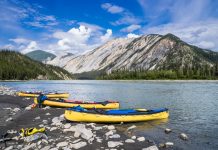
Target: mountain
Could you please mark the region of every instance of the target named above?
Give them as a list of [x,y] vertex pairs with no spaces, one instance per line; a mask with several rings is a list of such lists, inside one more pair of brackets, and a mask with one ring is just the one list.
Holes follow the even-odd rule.
[[60,65],[54,62],[62,62],[61,67],[62,67],[72,73],[76,74],[80,73],[99,72],[107,72],[107,74],[117,71],[123,70],[128,71],[136,71],[169,70],[184,72],[195,71],[196,75],[200,71],[208,70],[213,69],[218,61],[218,53],[210,50],[202,49],[192,45],[186,43],[174,35],[172,34],[161,35],[155,34],[148,35],[144,35],[140,37],[136,38],[119,38],[112,40],[97,48],[83,55],[76,56],[72,56],[61,58],[56,58],[48,62],[49,63],[55,65]]
[[68,62],[69,61],[76,56],[71,53],[62,53],[62,54],[55,56],[57,57],[50,61],[45,62],[48,64],[55,65],[53,66],[58,66],[63,68]]
[[24,54],[34,60],[42,62],[45,62],[53,59],[57,56],[53,54],[45,51],[39,50],[34,50],[36,51],[31,51],[31,52]]
[[20,80],[39,79],[50,79],[54,80],[59,79],[71,79],[73,78],[72,74],[71,74],[65,70],[59,67],[54,66],[46,64],[33,60],[30,58],[26,56],[14,51],[0,50],[0,80]]

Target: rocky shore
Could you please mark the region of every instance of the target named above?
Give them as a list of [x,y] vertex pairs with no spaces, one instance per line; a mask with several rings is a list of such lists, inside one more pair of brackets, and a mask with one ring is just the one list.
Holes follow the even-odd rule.
[[[61,149],[65,150],[76,149],[121,149],[147,150],[170,149],[180,149],[175,146],[173,142],[167,141],[163,143],[158,143],[153,140],[149,137],[134,135],[134,130],[138,127],[134,124],[106,124],[84,123],[78,123],[70,122],[66,121],[63,115],[65,109],[45,107],[43,108],[36,108],[32,109],[30,106],[33,102],[33,100],[28,98],[22,98],[15,96],[15,92],[9,88],[0,85],[0,134],[2,135],[8,133],[8,137],[12,139],[5,144],[0,142],[0,149],[4,149],[8,150],[17,149],[29,150],[33,149],[50,150],[57,150]],[[38,136],[38,139],[31,141],[27,138],[20,137],[18,133],[21,128],[28,128],[33,127],[39,128],[45,127],[46,131],[46,136]],[[162,131],[165,135],[172,133],[171,129],[163,129]],[[182,133],[180,138],[184,140],[188,140],[187,134]]]

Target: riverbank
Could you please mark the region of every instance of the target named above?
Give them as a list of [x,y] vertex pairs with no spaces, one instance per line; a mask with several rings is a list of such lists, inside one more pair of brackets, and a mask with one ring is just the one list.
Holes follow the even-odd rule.
[[[32,99],[27,98],[23,98],[15,96],[15,91],[9,88],[5,87],[1,87],[0,106],[0,133],[1,135],[7,132],[11,134],[8,136],[14,139],[7,142],[7,149],[26,149],[24,150],[33,149],[42,149],[46,150],[51,149],[82,149],[122,149],[129,150],[133,149],[138,150],[145,149],[143,150],[172,149],[184,149],[179,146],[187,144],[187,141],[180,139],[178,133],[169,132],[169,134],[166,134],[164,129],[157,128],[157,131],[155,132],[148,131],[146,136],[136,132],[141,128],[154,128],[151,123],[147,123],[150,125],[149,127],[139,123],[125,124],[105,124],[83,123],[76,123],[68,122],[63,118],[64,109],[46,107],[42,108],[37,108],[31,109],[29,106],[33,103]],[[29,128],[32,127],[45,127],[48,139],[41,139],[31,142],[24,142],[24,139],[20,138],[17,132],[22,128]],[[2,143],[0,143],[0,149],[5,149],[5,145]],[[177,139],[178,143],[171,142],[169,139],[173,140]],[[159,136],[159,140],[155,139]],[[8,93],[11,95],[4,95]]]
[[[82,149],[105,149],[109,148],[130,149],[140,149],[148,147],[153,145],[153,141],[146,140],[142,137],[137,137],[132,139],[119,131],[116,126],[112,125],[106,125],[102,124],[98,125],[91,123],[87,124],[69,123],[63,118],[64,109],[53,108],[47,107],[41,109],[37,108],[28,110],[27,107],[32,103],[32,99],[25,99],[15,96],[11,96],[1,95],[0,100],[1,108],[0,115],[1,113],[0,122],[0,133],[1,135],[9,131],[9,132],[14,131],[10,136],[16,139],[6,143],[8,147],[18,147],[21,149],[25,148],[32,149],[47,147],[48,149],[56,147],[60,149],[77,147],[81,146]],[[45,127],[48,138],[48,140],[41,140],[29,143],[23,142],[23,140],[17,136],[17,132],[22,128],[29,128],[34,127],[40,128],[41,127]],[[82,136],[77,137],[76,133],[72,129],[74,127],[78,128],[76,132]],[[5,149],[4,145],[2,142],[0,149]],[[78,145],[74,144],[75,141],[77,141]],[[31,144],[30,148],[27,147]],[[84,130],[87,133],[83,133]]]

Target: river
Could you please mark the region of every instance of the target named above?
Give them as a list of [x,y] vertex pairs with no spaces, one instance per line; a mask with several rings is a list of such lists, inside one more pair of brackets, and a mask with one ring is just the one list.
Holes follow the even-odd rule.
[[[158,108],[162,107],[169,108],[170,112],[170,117],[168,120],[154,121],[143,123],[133,123],[138,126],[134,133],[153,138],[155,142],[159,143],[161,142],[172,141],[178,148],[185,149],[218,149],[218,105],[218,81],[112,81],[90,80],[74,80],[70,81],[38,81],[16,82],[0,82],[0,84],[6,85],[16,90],[33,91],[37,90],[48,91],[69,92],[71,95],[70,99],[93,101],[116,100],[120,102],[122,108]],[[185,133],[189,136],[189,140],[185,142],[178,138],[178,137],[181,132]],[[162,130],[167,127],[172,129],[173,133],[166,135]]]

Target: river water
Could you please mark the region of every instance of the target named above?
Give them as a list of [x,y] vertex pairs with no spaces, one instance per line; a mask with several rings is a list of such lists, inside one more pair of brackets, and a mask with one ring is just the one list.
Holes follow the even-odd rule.
[[[74,80],[70,81],[39,81],[17,82],[0,82],[0,83],[11,87],[16,90],[33,91],[37,90],[48,91],[69,92],[71,95],[70,99],[93,101],[118,100],[121,104],[121,108],[158,108],[162,107],[169,108],[170,112],[170,118],[166,120],[145,122],[146,123],[134,123],[137,127],[134,134],[143,135],[152,139],[157,143],[172,141],[178,149],[218,149],[218,81],[143,81],[116,81],[82,80]],[[189,137],[189,140],[185,142],[178,138],[178,135],[182,132],[186,133]],[[173,129],[173,133],[166,135],[163,131],[165,127]],[[122,131],[122,126],[120,124],[121,129]]]

